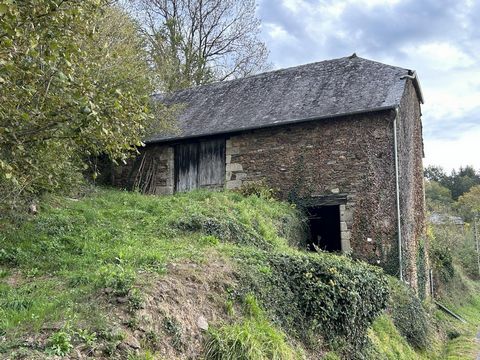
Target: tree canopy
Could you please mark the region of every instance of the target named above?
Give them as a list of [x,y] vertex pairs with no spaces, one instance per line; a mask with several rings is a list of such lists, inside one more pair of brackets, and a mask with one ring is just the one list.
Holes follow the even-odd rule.
[[456,200],[462,195],[470,190],[474,186],[480,184],[480,173],[477,173],[472,166],[460,167],[459,170],[452,170],[450,174],[447,174],[443,168],[436,166],[429,166],[425,168],[424,174],[427,179],[434,181],[446,188],[450,190],[453,199]]
[[477,186],[472,187],[469,191],[461,196],[458,201],[461,210],[466,218],[470,220],[476,217],[480,217],[480,185],[475,185]]
[[139,26],[124,11],[101,0],[68,1],[62,0],[37,0],[33,1],[3,2],[0,7],[0,203],[13,205],[21,198],[49,191],[67,188],[80,179],[90,157],[105,154],[116,160],[122,160],[141,143],[142,133],[152,118],[150,95],[154,88],[143,41],[139,33]]

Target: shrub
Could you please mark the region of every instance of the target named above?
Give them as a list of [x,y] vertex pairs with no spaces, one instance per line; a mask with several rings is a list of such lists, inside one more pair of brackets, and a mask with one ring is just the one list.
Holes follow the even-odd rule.
[[86,345],[91,348],[94,346],[97,340],[97,333],[95,332],[91,332],[86,329],[78,329],[77,333],[76,333],[79,339]]
[[114,295],[123,296],[127,295],[131,289],[135,280],[135,273],[130,269],[128,269],[123,266],[119,264],[109,264],[100,268],[99,277],[100,277],[99,281],[101,286],[107,288],[112,288]]
[[132,312],[142,309],[144,306],[144,300],[143,296],[139,290],[137,289],[132,289],[129,294],[128,303],[129,310]]
[[47,351],[50,355],[64,356],[68,355],[73,346],[71,343],[71,336],[66,332],[62,330],[55,333],[51,336],[48,342]]
[[209,331],[209,338],[206,344],[205,351],[205,359],[212,360],[229,360],[233,359],[244,360],[255,360],[280,359],[290,360],[298,357],[286,341],[285,335],[274,328],[265,320],[248,319],[238,324],[226,325],[217,330],[213,329]]
[[[247,292],[255,292],[264,308],[270,309],[273,319],[288,332],[315,346],[314,340],[321,334],[332,347],[341,347],[343,352],[351,358],[362,350],[367,340],[366,331],[375,318],[386,306],[388,298],[387,280],[381,269],[342,257],[329,254],[283,253],[258,253],[245,255],[241,260],[246,270],[242,274],[242,282]],[[266,266],[270,266],[271,272],[260,271]]]
[[181,230],[190,231],[200,231],[207,235],[210,239],[214,238],[243,245],[251,245],[268,250],[272,245],[258,234],[255,230],[239,222],[236,218],[222,217],[208,217],[204,215],[196,214],[198,215],[177,219],[173,225],[173,226]]
[[434,242],[431,247],[430,253],[430,257],[435,268],[436,272],[440,277],[443,282],[449,282],[453,277],[455,273],[454,269],[453,262],[452,250],[448,247],[440,243]]
[[391,277],[390,282],[391,294],[389,307],[395,326],[410,345],[417,349],[424,349],[428,346],[429,327],[427,314],[420,300],[411,289],[397,280]]
[[266,200],[275,200],[276,194],[276,190],[268,186],[264,179],[259,181],[249,182],[243,184],[242,186],[235,190],[237,192],[244,196],[248,197],[253,195]]

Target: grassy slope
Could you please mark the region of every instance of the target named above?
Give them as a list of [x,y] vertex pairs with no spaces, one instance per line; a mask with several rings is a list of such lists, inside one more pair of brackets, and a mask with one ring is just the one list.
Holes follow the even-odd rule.
[[[251,316],[250,311],[231,303],[227,296],[233,276],[228,270],[229,264],[236,255],[254,253],[259,246],[269,246],[279,251],[295,252],[290,245],[296,245],[302,234],[302,225],[295,210],[287,204],[260,199],[254,196],[246,198],[231,192],[220,193],[198,192],[158,198],[110,190],[98,190],[81,200],[62,198],[50,199],[42,209],[40,215],[18,228],[3,223],[0,238],[0,334],[4,336],[0,346],[0,357],[35,353],[39,359],[45,356],[45,347],[51,353],[71,343],[77,348],[96,348],[115,356],[118,345],[140,328],[144,328],[141,344],[143,358],[148,358],[159,349],[163,339],[156,339],[156,331],[173,345],[173,351],[187,352],[188,334],[182,333],[170,314],[177,298],[193,304],[201,299],[218,309],[201,308],[232,324],[218,330],[224,339],[240,339],[252,347],[238,350],[255,354],[256,338],[243,339],[251,330],[264,334],[265,352],[278,351],[287,358],[302,357],[300,349],[262,315]],[[384,315],[375,322],[370,333],[379,359],[425,359],[434,356],[416,353],[399,334],[388,315]],[[234,243],[222,243],[215,236],[206,236],[191,226],[197,218],[205,219],[210,217],[221,218]],[[140,302],[146,303],[144,311],[158,312],[157,292],[173,293],[170,307],[161,308],[160,328],[137,318],[134,311]],[[465,342],[469,344],[472,326],[460,330],[465,334],[450,342],[444,354],[462,353]],[[478,302],[457,307],[457,311],[473,321],[478,321]],[[221,284],[218,290],[209,289],[202,297],[197,293],[188,298],[188,287],[196,287],[199,283],[203,286]],[[196,279],[215,268],[206,285]],[[186,270],[177,264],[193,264],[196,270]],[[197,317],[185,320],[185,325],[192,326]],[[444,325],[450,321],[439,316]],[[52,341],[52,334],[62,335]],[[190,336],[197,340],[198,332]],[[228,346],[219,341],[216,346]],[[327,358],[335,359],[332,352]],[[104,288],[110,289],[105,295]]]
[[[49,346],[48,339],[53,330],[66,329],[70,334],[89,333],[109,339],[116,336],[108,333],[111,326],[109,317],[112,307],[102,294],[100,289],[112,287],[116,296],[125,295],[133,285],[147,282],[168,272],[169,264],[186,262],[191,264],[208,265],[212,258],[222,258],[222,253],[231,253],[234,245],[222,244],[214,236],[206,236],[197,231],[184,231],[195,217],[221,217],[226,224],[234,224],[241,233],[248,232],[252,239],[259,238],[277,248],[288,248],[286,240],[278,235],[280,228],[295,228],[298,222],[295,210],[286,204],[263,200],[254,196],[246,198],[234,193],[211,193],[202,191],[168,197],[152,197],[111,190],[98,190],[80,201],[74,199],[58,198],[48,202],[41,210],[41,215],[16,229],[4,223],[0,240],[0,334],[5,334],[5,341],[0,344],[0,350],[5,354],[21,349],[26,339],[34,343],[32,347]],[[44,338],[32,339],[30,335],[44,333]],[[81,341],[82,336],[76,336],[76,340]]]
[[480,344],[475,337],[480,330],[480,284],[471,280],[462,272],[461,268],[455,267],[456,274],[447,290],[448,295],[446,294],[440,302],[459,315],[468,322],[465,324],[440,311],[436,311],[436,318],[439,324],[446,332],[449,338],[442,352],[442,358],[452,360],[463,360],[476,359],[480,352]]

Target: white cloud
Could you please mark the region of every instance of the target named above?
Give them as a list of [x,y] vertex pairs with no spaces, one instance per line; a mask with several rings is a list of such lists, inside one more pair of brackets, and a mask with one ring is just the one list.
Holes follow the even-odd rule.
[[457,46],[448,42],[433,41],[415,45],[406,46],[404,49],[405,53],[413,54],[417,62],[421,63],[423,62],[427,62],[429,67],[434,70],[448,71],[455,68],[465,67],[469,67],[475,64],[475,60],[469,55],[465,53]]
[[264,25],[265,31],[272,40],[279,41],[291,41],[296,39],[288,33],[283,27],[277,24],[272,23],[268,23]]
[[471,131],[461,134],[458,138],[450,140],[440,139],[431,139],[425,141],[425,154],[424,165],[439,165],[448,171],[455,168],[456,169],[460,166],[473,165],[475,168],[480,169],[480,127]]

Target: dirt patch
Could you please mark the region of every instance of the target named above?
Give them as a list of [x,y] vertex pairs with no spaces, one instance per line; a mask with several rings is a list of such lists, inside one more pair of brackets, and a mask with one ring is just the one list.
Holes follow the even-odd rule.
[[9,286],[14,288],[19,286],[25,283],[26,281],[25,277],[19,272],[17,271],[10,273],[7,277],[2,280],[3,281]]
[[146,277],[146,285],[141,287],[144,299],[143,308],[133,313],[123,308],[117,315],[123,322],[127,335],[121,347],[132,349],[137,351],[147,349],[166,359],[188,359],[197,358],[201,355],[204,334],[209,325],[220,323],[228,317],[224,309],[228,290],[234,283],[234,277],[232,267],[223,260],[213,259],[201,265],[190,263],[173,263],[168,266],[167,275],[154,279]]

